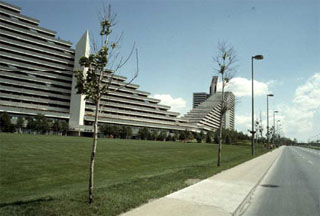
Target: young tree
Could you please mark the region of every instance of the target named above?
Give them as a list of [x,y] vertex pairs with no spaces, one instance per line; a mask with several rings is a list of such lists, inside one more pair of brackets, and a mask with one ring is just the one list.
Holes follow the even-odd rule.
[[121,125],[119,134],[121,139],[126,139],[127,137],[127,130],[126,126],[122,126]]
[[154,130],[151,132],[151,136],[152,140],[157,140],[159,134],[158,131]]
[[132,128],[128,126],[121,126],[119,134],[121,139],[126,139],[131,136],[132,136]]
[[214,133],[214,142],[215,144],[219,144],[219,134],[218,133]]
[[51,122],[42,114],[37,114],[35,117],[35,128],[38,133],[44,134],[50,131],[51,126]]
[[167,137],[167,133],[165,131],[161,131],[158,136],[157,139],[157,140],[161,141],[165,141],[166,137]]
[[22,133],[22,128],[24,125],[24,120],[20,115],[18,118],[15,126],[19,133]]
[[[257,131],[258,132],[260,127],[260,121],[259,123],[258,118],[255,122],[255,131]],[[260,133],[255,133],[255,138],[257,141],[258,143],[259,139],[259,134]]]
[[13,124],[11,122],[11,116],[9,116],[7,112],[3,112],[0,117],[0,127],[1,131],[5,132],[9,132],[11,133],[15,132],[15,128]]
[[127,138],[131,138],[133,134],[133,132],[132,127],[128,126],[126,128]]
[[184,131],[180,131],[179,136],[179,140],[182,141],[186,139],[187,137],[186,132]]
[[204,134],[202,130],[201,131],[200,133],[196,135],[196,138],[198,143],[202,143],[203,140],[205,135]]
[[148,137],[150,133],[148,129],[145,127],[144,127],[140,129],[139,128],[138,135],[139,136],[141,140],[146,140]]
[[52,126],[52,130],[56,133],[58,134],[61,133],[62,129],[62,124],[60,120],[56,120],[56,122],[55,120]]
[[212,134],[208,132],[207,131],[206,139],[206,143],[212,143]]
[[185,134],[186,132],[186,138],[189,142],[189,140],[193,140],[194,138],[193,133],[190,131],[186,130]]
[[167,137],[166,137],[165,141],[172,141],[172,137],[173,138],[169,133]]
[[33,117],[29,116],[26,118],[27,122],[27,129],[29,129],[32,133],[36,128],[36,124]]
[[[79,64],[83,67],[88,69],[85,75],[82,71],[74,71],[77,79],[77,86],[76,84],[77,93],[85,95],[85,100],[91,100],[95,105],[95,114],[94,123],[93,142],[90,163],[89,188],[89,203],[93,203],[94,199],[93,193],[94,183],[94,166],[98,134],[98,120],[101,107],[100,106],[100,100],[102,96],[111,92],[117,91],[124,86],[112,90],[110,87],[115,73],[126,64],[134,50],[134,45],[129,55],[126,59],[120,58],[118,60],[119,52],[119,43],[122,36],[113,42],[110,41],[110,36],[115,23],[115,19],[116,15],[111,15],[111,6],[109,4],[108,10],[103,15],[100,22],[101,28],[100,34],[102,42],[102,48],[95,54],[90,54],[89,57],[80,57]],[[138,53],[136,48],[137,70],[133,78],[127,85],[129,85],[138,75]]]
[[171,140],[174,142],[178,139],[178,135],[176,131],[175,131],[173,136],[172,136]]
[[69,130],[69,124],[65,121],[61,121],[61,129],[62,135],[67,135],[67,134]]
[[226,86],[230,81],[233,77],[233,75],[235,71],[234,64],[236,61],[236,56],[234,50],[232,46],[228,45],[224,42],[220,43],[218,43],[218,53],[214,60],[218,65],[217,71],[221,76],[222,87],[220,117],[220,122],[219,129],[220,131],[218,151],[218,157],[217,166],[220,166],[221,160],[222,138],[223,121],[225,114],[228,110],[232,109],[232,107],[230,107],[230,103],[226,102],[225,93],[224,91]]

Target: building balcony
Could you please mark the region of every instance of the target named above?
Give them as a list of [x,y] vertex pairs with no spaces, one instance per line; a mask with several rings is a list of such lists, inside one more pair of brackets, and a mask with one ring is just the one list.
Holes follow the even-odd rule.
[[74,62],[73,59],[65,59],[67,58],[62,59],[54,56],[28,50],[17,47],[4,44],[0,44],[0,49],[5,53],[12,53],[29,57],[33,59],[40,59],[40,60],[59,65],[59,64],[65,67],[73,67]]
[[20,87],[20,88],[8,86],[2,85],[0,82],[0,91],[3,91],[10,92],[13,94],[23,94],[31,96],[38,96],[40,95],[44,97],[57,98],[57,100],[62,100],[69,101],[70,104],[70,96],[65,95],[61,94],[57,94],[46,92],[39,90],[32,90]]
[[21,88],[25,87],[29,89],[40,90],[44,90],[47,92],[65,94],[70,95],[71,91],[71,90],[62,89],[62,88],[53,87],[49,85],[39,85],[31,83],[26,82],[0,77],[0,83],[2,83],[8,85],[14,86],[17,88]]
[[1,58],[1,63],[6,64],[10,66],[16,67],[20,68],[21,72],[23,70],[42,71],[50,73],[54,73],[58,74],[67,78],[72,78],[73,74],[73,72],[68,70],[56,70],[46,67],[42,66],[38,66],[26,63],[19,62],[12,60],[3,58],[2,60]]
[[59,50],[55,50],[41,46],[39,46],[32,44],[24,43],[23,41],[15,39],[10,38],[5,36],[6,35],[1,35],[1,31],[0,34],[0,40],[4,43],[8,45],[18,47],[24,50],[29,50],[33,51],[37,53],[43,53],[49,56],[53,56],[57,57],[61,59],[70,60],[68,61],[74,62],[74,53],[72,53],[64,51]]
[[71,85],[70,81],[69,83],[53,80],[55,79],[50,79],[40,78],[26,72],[22,73],[18,72],[10,72],[2,71],[0,75],[0,77],[6,78],[7,79],[11,79],[18,80],[31,83],[38,83],[44,85],[56,85],[57,87],[60,86],[60,87],[67,88],[71,90]]
[[69,109],[65,108],[64,108],[49,106],[42,105],[29,103],[25,102],[15,102],[7,100],[0,100],[0,104],[3,108],[3,106],[8,107],[12,107],[30,109],[40,111],[53,112],[60,113],[64,113],[69,115]]
[[[43,41],[37,40],[31,37],[26,36],[26,35],[24,32],[16,30],[17,31],[13,32],[15,30],[5,25],[1,23],[0,22],[0,27],[2,27],[0,34],[5,36],[8,37],[13,38],[16,40],[18,40],[24,43],[32,44],[34,45],[41,46],[52,49],[57,50],[64,52],[74,53],[74,50],[70,48],[66,48],[58,46],[55,44],[51,44],[45,41]],[[10,30],[12,31],[9,31]]]
[[[135,116],[143,118],[147,118],[161,120],[165,121],[176,122],[173,118],[157,114],[150,114],[142,112],[126,110],[122,108],[124,107],[114,108],[106,107],[102,106],[101,111],[107,113],[115,113],[121,115],[126,115]],[[87,104],[86,109],[90,109],[93,111],[95,110],[95,106],[88,105]]]
[[58,118],[63,119],[69,119],[69,113],[61,112],[56,112],[53,110],[40,110],[30,107],[32,108],[26,108],[18,106],[13,106],[15,105],[9,106],[5,105],[1,105],[1,100],[0,103],[0,112],[7,111],[5,112],[18,114],[33,115],[42,114],[48,117]]
[[73,71],[73,66],[57,64],[52,62],[46,61],[40,59],[34,58],[12,53],[0,51],[0,56],[4,57],[11,60],[18,62],[24,62],[22,63],[32,64],[40,66],[44,65],[47,67],[53,68],[51,69],[53,70],[68,70]]
[[35,40],[46,41],[56,45],[62,48],[71,48],[72,44],[73,43],[57,39],[54,37],[41,34],[37,32],[37,27],[29,27],[25,24],[16,20],[13,20],[4,16],[0,14],[0,20],[3,28],[9,29],[10,31],[14,31],[28,36],[34,38]]

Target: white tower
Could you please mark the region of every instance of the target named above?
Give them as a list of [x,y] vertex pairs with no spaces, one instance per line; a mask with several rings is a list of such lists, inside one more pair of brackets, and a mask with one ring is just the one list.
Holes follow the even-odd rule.
[[[71,100],[70,107],[70,112],[69,127],[80,131],[81,126],[85,125],[84,124],[85,106],[85,96],[80,94],[77,94],[76,85],[77,81],[75,75],[73,75],[72,82]],[[87,71],[87,70],[79,65],[79,59],[84,56],[88,57],[90,53],[90,46],[88,29],[83,35],[79,41],[76,46],[74,64],[74,70],[81,70],[85,75]]]

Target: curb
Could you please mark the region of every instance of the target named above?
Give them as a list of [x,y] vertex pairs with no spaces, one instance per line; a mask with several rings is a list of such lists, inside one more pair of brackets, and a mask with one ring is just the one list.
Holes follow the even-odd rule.
[[[266,171],[261,178],[251,190],[245,198],[237,208],[232,214],[232,216],[241,216],[245,211],[249,205],[247,204],[250,202],[251,198],[257,187],[265,177],[273,166],[274,166],[279,159],[283,152],[283,150],[281,150],[281,151],[277,157],[271,165]],[[272,151],[268,153],[272,153],[274,151]],[[280,150],[279,148],[278,150]]]

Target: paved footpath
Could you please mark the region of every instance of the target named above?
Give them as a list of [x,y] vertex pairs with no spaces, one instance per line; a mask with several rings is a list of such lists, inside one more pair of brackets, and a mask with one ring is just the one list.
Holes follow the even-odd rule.
[[280,147],[280,148],[227,170],[195,184],[161,198],[148,203],[121,215],[122,216],[204,216],[212,216],[239,215],[243,207],[251,194],[273,164],[279,157],[285,147]]
[[244,216],[296,216],[320,216],[320,151],[298,147],[289,146],[285,148],[277,163],[269,170],[268,174],[260,183],[252,195],[248,208],[244,214]]

